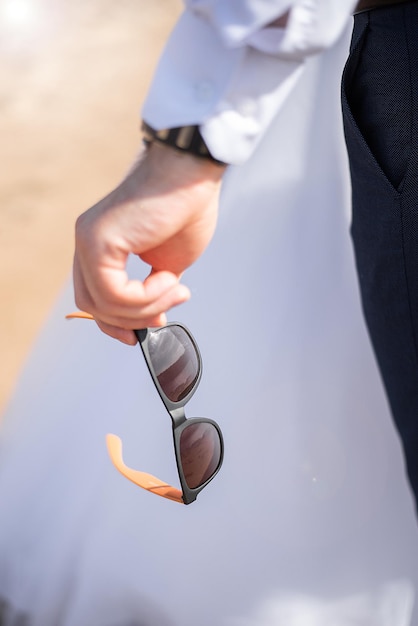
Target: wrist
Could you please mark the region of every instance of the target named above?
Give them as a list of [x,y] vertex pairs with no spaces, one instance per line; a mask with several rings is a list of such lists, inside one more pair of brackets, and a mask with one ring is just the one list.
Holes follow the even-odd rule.
[[151,167],[152,171],[162,176],[166,179],[170,178],[179,185],[197,182],[211,182],[216,183],[220,182],[227,167],[225,164],[216,163],[210,159],[205,159],[184,151],[180,151],[169,145],[155,141],[147,144],[145,150],[144,159]]
[[221,167],[225,167],[227,164],[215,158],[209,150],[203,138],[197,125],[191,125],[157,130],[151,127],[147,122],[143,121],[142,126],[143,138],[145,145],[156,143],[168,146],[183,154],[186,153],[205,161],[209,161]]

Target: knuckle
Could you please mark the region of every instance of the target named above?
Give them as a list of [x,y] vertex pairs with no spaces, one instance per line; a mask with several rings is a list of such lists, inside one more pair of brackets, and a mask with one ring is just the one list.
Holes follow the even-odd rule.
[[92,301],[87,294],[83,292],[78,292],[75,288],[74,295],[74,300],[76,305],[79,309],[92,314],[94,313],[94,309]]
[[91,239],[92,235],[91,230],[91,220],[88,218],[87,211],[79,216],[76,220],[75,225],[75,239],[77,247],[82,247],[89,246]]
[[85,215],[84,213],[77,217],[75,224],[75,228],[76,238],[80,238],[84,233],[85,229]]

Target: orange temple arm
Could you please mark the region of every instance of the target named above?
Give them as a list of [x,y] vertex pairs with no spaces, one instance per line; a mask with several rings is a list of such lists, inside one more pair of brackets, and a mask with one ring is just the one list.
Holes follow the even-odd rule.
[[[129,468],[123,461],[122,452],[122,441],[118,436],[111,434],[107,434],[106,440],[108,451],[113,464],[121,474],[141,488],[168,499],[184,504],[181,491],[171,486],[150,474]],[[83,311],[77,311],[66,315],[66,319],[72,319],[77,318],[93,320],[93,316]]]
[[84,319],[94,320],[93,316],[83,311],[77,311],[68,314],[64,317],[67,319],[73,319],[77,318]]
[[108,434],[106,437],[107,448],[112,462],[119,472],[138,486],[153,493],[174,501],[184,504],[181,491],[169,485],[150,474],[129,468],[123,461],[122,452],[122,442],[120,438],[113,434]]

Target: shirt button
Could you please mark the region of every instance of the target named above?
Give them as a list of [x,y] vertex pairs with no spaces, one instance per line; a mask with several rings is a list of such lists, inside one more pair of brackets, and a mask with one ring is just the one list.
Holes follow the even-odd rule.
[[202,102],[206,102],[210,101],[213,96],[214,91],[212,83],[202,81],[195,86],[195,93],[198,101]]

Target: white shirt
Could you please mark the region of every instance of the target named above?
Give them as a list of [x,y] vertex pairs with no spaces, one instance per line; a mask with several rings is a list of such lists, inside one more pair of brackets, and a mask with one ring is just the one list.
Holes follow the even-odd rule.
[[[160,61],[143,108],[143,118],[155,129],[169,128],[186,125],[198,125],[211,153],[220,160],[232,164],[244,162],[252,153],[272,120],[286,99],[302,72],[306,58],[332,45],[340,36],[356,4],[356,0],[185,0],[185,9],[170,38]],[[286,28],[273,28],[268,26],[289,10],[289,16]]]

